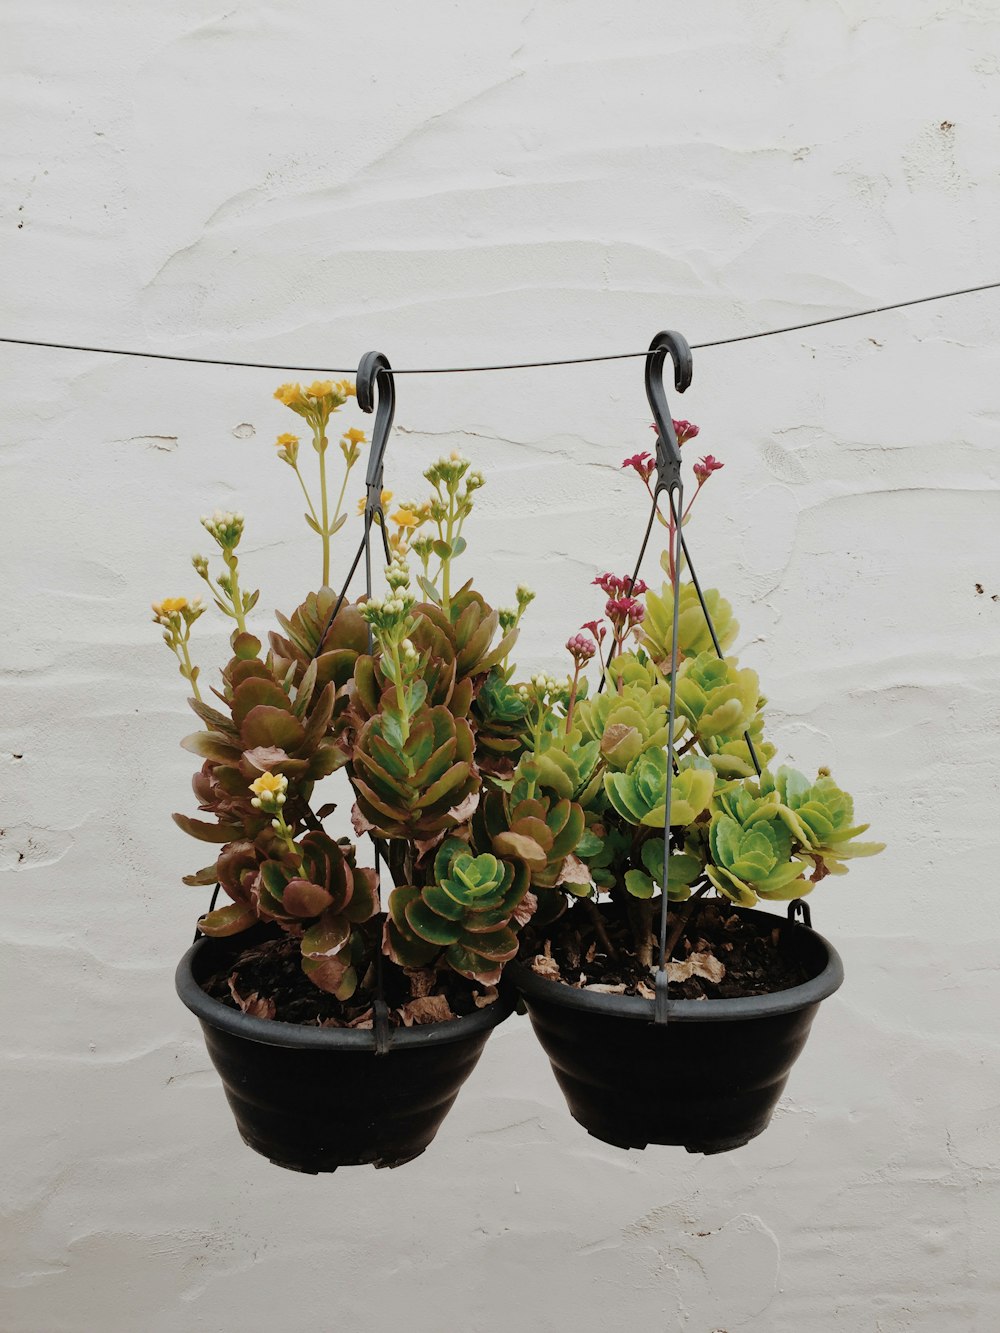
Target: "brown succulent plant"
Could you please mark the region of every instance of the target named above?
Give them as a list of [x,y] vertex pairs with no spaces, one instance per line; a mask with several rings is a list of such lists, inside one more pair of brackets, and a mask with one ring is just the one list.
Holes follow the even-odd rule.
[[[315,985],[344,1001],[370,971],[379,935],[372,922],[379,912],[377,873],[357,866],[354,847],[323,832],[322,820],[332,807],[311,808],[316,782],[344,768],[354,790],[354,828],[384,841],[395,884],[381,936],[381,949],[401,967],[451,971],[481,985],[493,984],[517,948],[517,931],[537,907],[531,887],[555,885],[584,827],[581,807],[525,762],[528,716],[507,662],[530,591],[517,589],[517,611],[497,612],[468,582],[450,593],[452,563],[466,548],[460,530],[483,478],[454,454],[426,470],[436,494],[425,506],[401,505],[386,578],[389,595],[341,605],[326,580],[270,633],[267,652],[245,623],[259,595],[240,590],[237,552],[244,516],[218,512],[203,523],[222,551],[225,570],[213,584],[204,556],[193,560],[219,606],[235,622],[231,655],[211,704],[202,697],[189,651],[191,626],[205,608],[177,597],[155,605],[155,617],[194,694],[191,704],[204,726],[182,743],[204,762],[192,781],[202,818],[173,817],[184,832],[220,848],[214,862],[185,879],[192,885],[218,884],[230,901],[201,918],[200,930],[210,936],[237,935],[260,921],[299,940],[303,970]],[[314,427],[314,445],[322,458],[330,416],[350,393],[320,381],[308,389],[284,385],[278,396]],[[413,528],[433,522],[439,535],[412,542],[424,563],[422,602],[411,591],[406,555]],[[331,539],[343,519],[329,516],[325,494],[306,519],[322,539],[325,576]],[[293,468],[309,500],[299,465],[298,438],[279,436],[279,458]],[[340,446],[350,469],[359,454],[360,432],[346,432]]]

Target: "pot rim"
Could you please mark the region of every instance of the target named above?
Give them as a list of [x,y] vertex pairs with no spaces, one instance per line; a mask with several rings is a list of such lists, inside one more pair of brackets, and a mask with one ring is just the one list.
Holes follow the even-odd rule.
[[[811,937],[823,948],[827,957],[826,965],[818,975],[800,985],[763,995],[709,1000],[669,1000],[668,1021],[695,1023],[751,1020],[791,1013],[822,1001],[837,991],[845,978],[842,961],[834,946],[814,929],[769,912],[740,908],[741,913]],[[652,999],[579,990],[536,973],[524,963],[515,961],[508,964],[504,972],[525,997],[589,1013],[649,1022],[654,1022],[655,1003]]]
[[[258,1044],[298,1049],[375,1051],[374,1029],[320,1028],[251,1016],[233,1009],[210,996],[203,990],[194,973],[194,964],[210,940],[203,938],[195,942],[181,958],[175,973],[175,985],[179,998],[200,1021],[226,1033]],[[516,998],[511,988],[500,985],[497,1000],[472,1014],[444,1022],[389,1029],[389,1051],[444,1044],[459,1041],[496,1027],[511,1014]]]

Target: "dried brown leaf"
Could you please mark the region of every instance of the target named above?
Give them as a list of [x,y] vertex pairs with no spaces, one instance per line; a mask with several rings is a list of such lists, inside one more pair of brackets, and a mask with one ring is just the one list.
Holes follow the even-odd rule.
[[538,906],[538,900],[535,894],[528,892],[515,909],[512,918],[519,926],[525,925],[531,918]]
[[694,970],[692,962],[689,959],[682,962],[672,961],[668,962],[666,969],[669,982],[681,982],[690,978]]
[[419,999],[430,995],[436,982],[436,972],[432,967],[403,969],[409,981],[413,999]]
[[694,974],[714,984],[718,984],[724,978],[726,971],[724,964],[712,952],[698,952],[691,955],[688,961]]
[[448,811],[448,815],[459,824],[467,822],[475,812],[480,802],[480,791],[476,789],[469,793],[467,797],[457,805]]
[[566,883],[577,885],[589,885],[593,881],[589,870],[585,864],[573,854],[568,854],[563,861],[557,881],[557,886]]
[[397,1011],[404,1026],[408,1027],[421,1024],[449,1021],[456,1017],[446,997],[442,995],[426,995],[412,1000],[400,1007]]
[[[560,980],[560,970],[558,965],[549,953],[536,955],[531,961],[530,965],[533,971],[540,975],[549,979]],[[550,947],[546,941],[546,950]]]
[[375,826],[367,820],[361,811],[357,803],[352,806],[351,817],[351,822],[355,833],[359,838],[365,833],[373,830]]
[[495,1002],[498,997],[498,990],[496,986],[491,986],[480,992],[473,993],[474,1002],[477,1008],[484,1008]]
[[228,978],[228,984],[231,995],[243,1013],[253,1017],[271,1019],[275,1018],[276,1008],[274,1000],[270,998],[261,998],[258,992],[254,991],[248,996],[244,996],[240,993],[235,984],[235,973]]

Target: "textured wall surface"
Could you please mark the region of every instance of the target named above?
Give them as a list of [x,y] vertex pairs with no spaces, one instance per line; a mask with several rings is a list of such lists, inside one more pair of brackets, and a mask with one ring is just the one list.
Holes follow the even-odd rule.
[[[593,1141],[571,1121],[525,1019],[498,1032],[431,1151],[403,1171],[296,1178],[242,1148],[193,1019],[174,998],[171,973],[205,901],[178,880],[201,861],[168,812],[192,808],[183,687],[148,618],[150,598],[197,590],[187,559],[204,542],[197,516],[218,504],[246,510],[245,569],[263,589],[258,625],[316,581],[316,545],[271,442],[292,420],[270,396],[280,374],[2,347],[3,592],[0,839],[3,1043],[2,1315],[3,1333],[263,1333],[267,1330],[609,1330],[939,1333],[1000,1327],[996,861],[1000,740],[1000,301],[989,294],[697,355],[694,387],[673,410],[702,424],[700,445],[726,460],[691,532],[703,576],[738,605],[744,658],[761,672],[778,749],[802,768],[828,762],[890,850],[814,895],[815,922],[843,951],[848,983],[823,1009],[771,1130],[740,1153],[705,1160],[667,1149],[625,1154]],[[1000,16],[992,0],[768,0],[377,4],[8,0],[3,13],[3,333],[277,362],[351,366],[372,345],[407,365],[639,349],[665,324],[707,340],[998,277]],[[588,580],[636,550],[644,511],[619,459],[651,442],[639,361],[550,371],[401,381],[390,481],[404,495],[436,452],[461,446],[488,475],[467,566],[500,605],[520,580],[540,589],[519,650],[524,668],[561,668],[564,637],[598,608]],[[225,627],[206,616],[195,632],[204,669],[223,661]]]

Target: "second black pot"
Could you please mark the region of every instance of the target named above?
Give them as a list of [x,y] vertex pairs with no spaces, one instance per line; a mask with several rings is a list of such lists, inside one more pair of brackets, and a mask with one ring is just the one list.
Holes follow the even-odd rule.
[[221,968],[234,951],[233,938],[198,941],[182,958],[175,977],[179,997],[200,1021],[210,1057],[221,1078],[241,1136],[249,1146],[279,1166],[306,1173],[330,1172],[347,1165],[401,1166],[423,1152],[435,1136],[463,1084],[475,1066],[493,1029],[511,1013],[512,1000],[502,993],[495,1002],[461,1019],[391,1031],[387,1053],[377,1055],[373,1031],[303,1026],[247,1016],[210,997],[199,984]]
[[740,909],[741,914],[781,930],[781,946],[802,959],[814,976],[807,983],[779,992],[746,998],[671,1001],[667,1024],[653,1024],[653,1000],[588,992],[540,976],[523,963],[508,964],[507,976],[522,993],[531,1021],[575,1119],[597,1138],[621,1148],[645,1148],[649,1143],[684,1146],[689,1152],[718,1153],[742,1146],[766,1129],[792,1067],[804,1045],[820,1002],[838,989],[844,977],[841,961],[832,945],[810,928],[760,911]]

